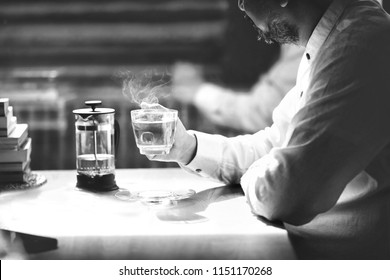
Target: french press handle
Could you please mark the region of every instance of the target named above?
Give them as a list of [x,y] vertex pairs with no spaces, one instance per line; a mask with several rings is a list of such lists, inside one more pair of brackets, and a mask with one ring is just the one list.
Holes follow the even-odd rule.
[[115,151],[115,157],[118,153],[119,148],[120,132],[120,128],[119,123],[115,118],[114,123],[114,135]]

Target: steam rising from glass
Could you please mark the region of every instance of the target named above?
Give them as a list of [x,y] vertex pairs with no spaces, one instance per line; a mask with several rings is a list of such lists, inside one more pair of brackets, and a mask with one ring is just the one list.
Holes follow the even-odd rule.
[[150,104],[158,104],[159,98],[164,97],[168,95],[168,91],[166,88],[170,81],[166,79],[167,74],[162,74],[162,75],[152,71],[137,73],[129,72],[125,72],[120,75],[123,77],[123,84],[122,91],[123,95],[133,103],[140,105],[144,102]]

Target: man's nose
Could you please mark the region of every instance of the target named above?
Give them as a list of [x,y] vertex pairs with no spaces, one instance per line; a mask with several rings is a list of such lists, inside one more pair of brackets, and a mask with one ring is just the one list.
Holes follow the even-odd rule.
[[241,11],[245,11],[244,1],[246,0],[238,0],[238,6]]

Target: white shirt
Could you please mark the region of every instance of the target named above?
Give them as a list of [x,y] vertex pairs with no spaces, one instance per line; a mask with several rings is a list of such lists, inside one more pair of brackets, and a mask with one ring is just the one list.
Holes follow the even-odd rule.
[[280,102],[288,91],[295,85],[298,68],[304,49],[303,47],[292,45],[282,45],[279,59],[275,63],[266,74],[262,75],[259,80],[248,93],[230,90],[214,84],[208,83],[203,84],[195,94],[194,105],[207,117],[211,119],[214,123],[248,132],[255,132],[272,124],[272,111]]
[[270,219],[283,221],[299,258],[390,258],[390,34],[390,19],[377,2],[368,0],[334,0],[316,27],[306,47],[306,52],[299,67],[297,83],[273,112],[273,125],[252,135],[245,135],[232,138],[195,132],[198,142],[196,157],[183,169],[227,183],[240,183],[254,213]]

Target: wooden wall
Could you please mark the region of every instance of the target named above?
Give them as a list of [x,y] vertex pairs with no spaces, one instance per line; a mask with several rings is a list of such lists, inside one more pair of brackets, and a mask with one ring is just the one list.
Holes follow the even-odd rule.
[[0,16],[2,20],[2,26],[0,36],[0,42],[3,49],[0,56],[3,65],[10,66],[24,66],[28,65],[51,66],[103,64],[104,65],[119,65],[167,62],[179,59],[190,59],[202,62],[215,62],[218,58],[218,50],[224,31],[224,15],[228,4],[223,0],[169,0],[134,0],[130,1],[122,0],[105,1],[101,0],[54,0],[50,1],[40,0],[2,0],[0,6]]
[[[257,42],[254,30],[243,18],[235,0],[0,0],[0,95],[10,97],[20,121],[30,123],[30,134],[33,138],[32,169],[45,169],[74,168],[74,131],[72,109],[83,107],[83,101],[92,98],[102,98],[105,106],[115,108],[122,126],[121,147],[122,152],[118,158],[118,167],[164,167],[169,165],[150,162],[137,152],[129,125],[129,112],[133,105],[126,103],[121,94],[121,81],[116,74],[122,71],[140,72],[152,70],[158,75],[167,76],[173,63],[179,61],[189,61],[203,65],[208,79],[233,86],[248,87],[257,80],[259,74],[267,69],[277,55],[278,49]],[[183,121],[189,128],[230,135],[237,133],[211,124],[199,114],[195,108],[181,105],[169,99],[164,101],[166,105],[180,110]],[[55,91],[56,95],[49,95],[49,91]]]

